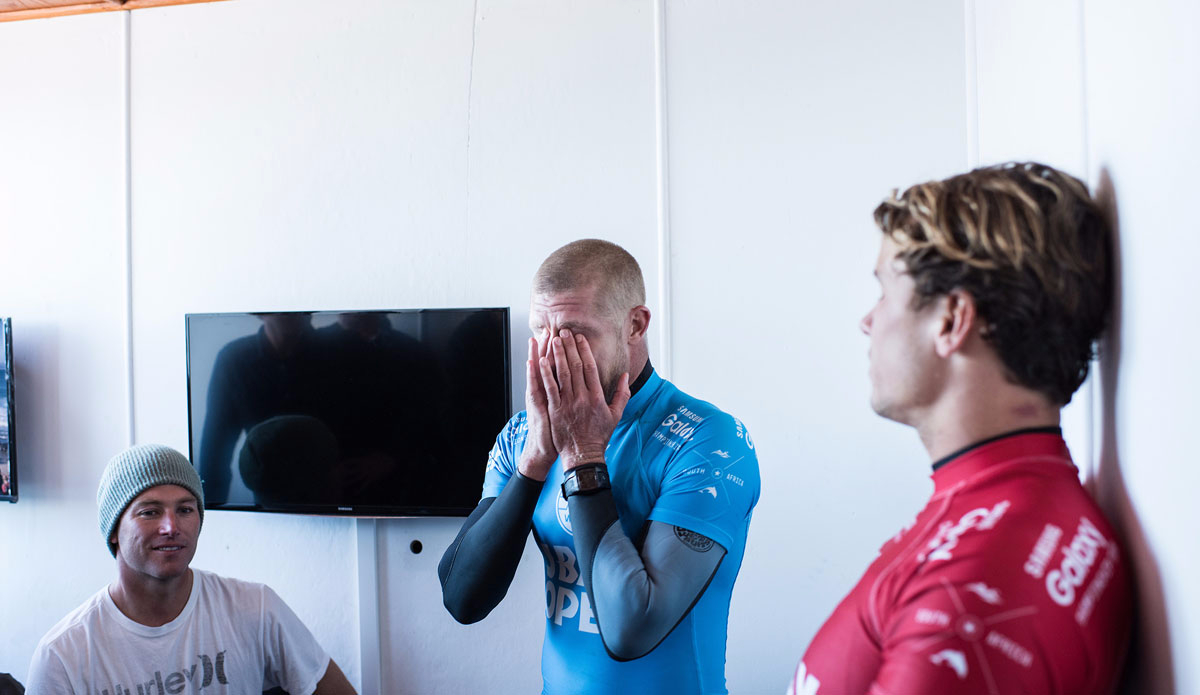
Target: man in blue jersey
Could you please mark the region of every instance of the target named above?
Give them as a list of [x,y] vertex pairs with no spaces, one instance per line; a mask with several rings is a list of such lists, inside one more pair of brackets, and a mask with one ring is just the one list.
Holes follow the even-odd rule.
[[545,693],[726,693],[724,670],[729,601],[742,558],[752,510],[759,496],[759,471],[753,443],[741,422],[708,403],[689,396],[656,374],[649,363],[646,336],[650,319],[640,267],[627,251],[609,242],[589,239],[566,244],[545,260],[536,274],[531,299],[525,411],[516,414],[500,433],[488,461],[482,499],[438,565],[446,607],[459,622],[481,621],[504,598],[531,528],[545,558],[547,617],[542,666]]

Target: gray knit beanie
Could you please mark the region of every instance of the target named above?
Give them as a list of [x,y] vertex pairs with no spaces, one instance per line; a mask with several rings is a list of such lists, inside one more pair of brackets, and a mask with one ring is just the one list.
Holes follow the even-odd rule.
[[97,495],[100,531],[114,558],[116,554],[116,548],[109,540],[114,532],[124,511],[135,498],[148,489],[160,485],[177,485],[185,488],[194,494],[197,499],[201,525],[203,520],[204,503],[201,481],[195,469],[184,455],[172,448],[160,445],[138,445],[130,448],[112,457],[102,475]]

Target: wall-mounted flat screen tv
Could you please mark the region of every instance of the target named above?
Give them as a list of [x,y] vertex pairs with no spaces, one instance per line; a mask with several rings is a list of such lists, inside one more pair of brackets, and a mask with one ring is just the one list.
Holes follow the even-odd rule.
[[0,410],[0,501],[4,500],[15,503],[18,499],[15,436],[15,420],[11,325],[10,318],[0,318],[0,328],[3,334],[3,345],[0,349]]
[[476,506],[489,453],[496,436],[511,415],[509,312],[507,308],[186,314],[190,455],[201,476],[207,509],[361,516],[465,516]]

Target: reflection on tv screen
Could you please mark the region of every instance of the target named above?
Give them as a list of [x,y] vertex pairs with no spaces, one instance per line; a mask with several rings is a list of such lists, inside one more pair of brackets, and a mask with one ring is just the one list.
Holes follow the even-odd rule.
[[187,315],[191,455],[203,481],[207,507],[360,515],[466,514],[477,502],[489,449],[511,413],[507,309],[443,310],[371,312],[306,312]]

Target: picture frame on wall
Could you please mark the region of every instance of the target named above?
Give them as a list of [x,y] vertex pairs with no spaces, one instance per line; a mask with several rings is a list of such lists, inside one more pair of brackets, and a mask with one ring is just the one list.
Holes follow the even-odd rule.
[[16,502],[18,498],[18,483],[16,459],[14,389],[11,330],[11,319],[3,316],[0,320],[0,330],[3,334],[3,346],[0,350],[0,412],[0,501]]

